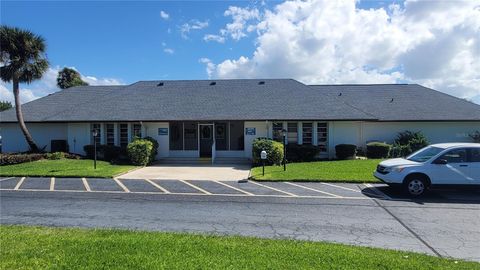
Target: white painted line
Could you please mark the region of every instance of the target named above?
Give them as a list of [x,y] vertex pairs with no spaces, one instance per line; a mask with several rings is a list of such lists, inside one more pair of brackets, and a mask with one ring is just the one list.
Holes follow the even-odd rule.
[[163,192],[168,194],[170,193],[172,193],[163,187],[154,182],[149,179],[143,179],[146,181]]
[[82,181],[85,188],[87,192],[91,192],[91,190],[86,178],[82,178]]
[[243,193],[250,196],[254,196],[255,195],[251,193],[235,187],[229,185],[220,181],[218,181],[214,180],[213,182],[220,184],[227,187]]
[[329,183],[324,182],[320,182],[321,184],[331,186],[337,188],[351,191],[356,192],[362,193],[361,192],[361,191],[354,189],[349,188],[337,185],[336,185]]
[[129,192],[131,191],[119,180],[120,179],[114,178],[113,179],[124,191],[128,193]]
[[184,180],[177,180],[188,185],[208,195],[212,195],[213,194],[205,190],[190,183]]
[[286,194],[292,197],[298,197],[298,195],[288,192],[275,188],[262,184],[258,183],[254,181],[248,181],[259,186],[261,186],[272,190]]
[[27,177],[22,177],[15,187],[14,186],[14,190],[19,190],[20,187],[23,183],[26,178]]
[[366,183],[364,185],[369,188],[373,189],[376,194],[377,192],[377,195],[382,196],[383,196],[383,198],[390,200],[392,200],[392,198],[381,191],[374,186],[370,184]]
[[55,178],[53,177],[51,177],[50,185],[50,189],[48,190],[52,191],[56,190],[54,189],[55,185]]
[[339,198],[344,198],[341,196],[337,195],[327,192],[312,188],[297,184],[290,182],[284,182],[284,183],[298,187],[302,188],[316,192],[325,194],[331,196]]
[[0,182],[6,180],[8,180],[13,178],[15,177],[6,177],[8,178],[4,178],[0,179]]

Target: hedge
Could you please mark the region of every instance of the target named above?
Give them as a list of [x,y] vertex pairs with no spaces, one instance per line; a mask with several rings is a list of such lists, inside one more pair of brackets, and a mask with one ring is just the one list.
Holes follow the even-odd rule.
[[45,158],[45,154],[37,153],[33,154],[0,154],[0,165],[10,165],[28,162],[36,161]]
[[384,158],[388,157],[391,147],[391,145],[385,143],[379,142],[372,142],[367,144],[366,149],[367,147],[367,151],[366,154],[368,158]]
[[152,162],[153,144],[150,140],[144,139],[136,139],[127,145],[127,152],[130,159],[133,165],[141,166],[145,166]]
[[340,144],[335,146],[336,154],[337,158],[340,159],[346,159],[355,157],[356,153],[357,146],[356,145],[348,144]]
[[271,165],[279,165],[282,163],[284,151],[282,144],[276,141],[266,138],[257,138],[253,141],[252,148],[252,157],[254,165],[260,165],[262,162],[260,155],[261,151],[265,150],[267,153],[267,159],[266,164]]
[[320,146],[310,145],[309,145],[287,144],[287,158],[289,162],[307,162],[315,160],[316,157],[320,151]]

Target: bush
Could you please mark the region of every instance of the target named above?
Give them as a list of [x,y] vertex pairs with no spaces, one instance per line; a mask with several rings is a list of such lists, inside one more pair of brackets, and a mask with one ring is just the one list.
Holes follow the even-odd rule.
[[476,143],[480,143],[480,131],[476,131],[470,134],[469,135],[470,138]]
[[340,144],[335,146],[336,155],[338,159],[345,159],[354,158],[356,154],[356,145],[348,144]]
[[150,161],[150,163],[154,161],[155,160],[158,153],[158,151],[159,143],[153,138],[148,136],[143,139],[150,141],[153,145],[153,150],[151,154]]
[[45,154],[41,154],[35,153],[37,154],[0,154],[0,165],[10,165],[23,163],[28,162],[36,161],[45,158]]
[[366,145],[367,150],[366,155],[369,158],[384,158],[388,157],[391,147],[391,145],[385,143],[379,142],[371,142]]
[[287,147],[287,159],[291,162],[306,162],[315,160],[315,158],[320,151],[320,147],[313,145],[304,145],[292,144],[288,144]]
[[58,160],[63,159],[65,158],[65,154],[62,152],[55,152],[51,153],[47,153],[46,155],[46,158],[50,160]]
[[130,159],[133,165],[141,166],[145,166],[152,162],[151,156],[152,158],[153,149],[154,145],[153,144],[150,140],[146,139],[137,139],[128,144],[127,148],[127,152]]
[[424,147],[428,146],[429,143],[426,137],[420,132],[403,131],[405,132],[400,132],[394,142],[394,145],[390,154],[390,157],[404,157]]
[[[122,155],[126,155],[126,154],[125,150],[118,146],[106,145],[97,145],[97,159],[100,160],[108,161],[110,162],[114,160],[121,159]],[[90,159],[94,159],[94,145],[85,145],[84,148],[85,154],[86,152],[86,157]]]
[[284,150],[282,144],[276,141],[266,138],[257,138],[253,141],[252,148],[252,156],[254,165],[260,165],[262,162],[260,155],[261,151],[265,150],[267,153],[267,159],[266,164],[271,165],[279,165],[282,163]]

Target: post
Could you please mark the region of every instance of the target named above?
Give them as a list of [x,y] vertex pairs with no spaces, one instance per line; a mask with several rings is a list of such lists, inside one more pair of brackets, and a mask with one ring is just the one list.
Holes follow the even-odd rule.
[[283,146],[284,150],[283,163],[284,171],[286,171],[286,130],[284,129],[282,130],[283,140]]
[[267,152],[264,150],[262,150],[260,154],[260,155],[262,162],[262,175],[264,176],[265,161],[267,158]]
[[265,160],[263,160],[262,164],[263,162],[262,171],[262,176],[264,176],[264,170],[265,164]]
[[94,169],[96,169],[97,153],[96,142],[96,138],[98,134],[98,132],[95,128],[93,132],[94,148]]

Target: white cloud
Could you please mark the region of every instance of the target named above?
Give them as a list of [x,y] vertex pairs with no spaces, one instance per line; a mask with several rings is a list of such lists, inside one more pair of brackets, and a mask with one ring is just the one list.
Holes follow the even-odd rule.
[[[58,66],[54,67],[50,67],[43,76],[42,79],[35,81],[28,85],[20,84],[20,97],[21,103],[25,103],[39,98],[58,91],[60,90],[56,84],[56,80],[58,72],[61,68]],[[119,85],[123,83],[119,80],[114,78],[98,78],[93,76],[89,76],[81,74],[82,80],[83,80],[91,85]],[[13,91],[11,83],[6,83],[0,80],[0,100],[6,100],[14,103]],[[71,68],[76,70],[75,67],[69,67]]]
[[181,35],[184,39],[188,39],[188,34],[193,30],[200,30],[205,28],[209,26],[208,20],[201,22],[203,21],[195,20],[191,20],[191,21],[180,26],[180,31]]
[[220,43],[224,43],[225,41],[225,37],[218,35],[208,34],[206,35],[205,35],[203,39],[205,39],[203,40],[207,42],[211,41],[214,41]]
[[161,12],[160,10],[160,17],[165,20],[168,20],[170,16],[169,15],[169,14],[162,10]]
[[[255,42],[256,48],[252,55],[245,55],[235,59],[226,59],[216,64],[205,60],[208,76],[222,78],[268,77],[291,77],[306,83],[394,83],[400,81],[419,83],[456,96],[479,101],[480,95],[480,6],[472,1],[455,2],[451,1],[405,1],[404,6],[392,5],[387,9],[381,8],[364,10],[357,7],[358,1],[289,1],[276,5],[273,9],[251,14],[231,7],[225,13],[233,17],[233,23],[221,30],[222,37],[228,35],[233,39],[239,39],[245,36],[248,31],[255,32],[258,36]],[[259,19],[258,23],[248,25],[246,18]]]
[[206,58],[202,58],[198,60],[200,61],[198,62],[205,64],[206,66],[206,71],[209,77],[211,77],[214,70],[215,70],[215,66],[210,59]]
[[170,48],[164,48],[163,51],[168,54],[174,54],[174,50]]

